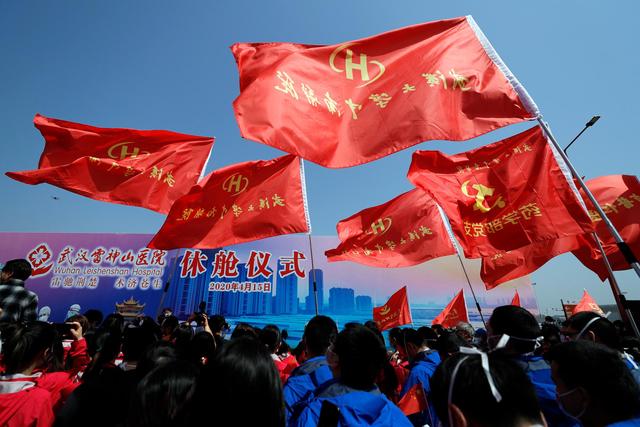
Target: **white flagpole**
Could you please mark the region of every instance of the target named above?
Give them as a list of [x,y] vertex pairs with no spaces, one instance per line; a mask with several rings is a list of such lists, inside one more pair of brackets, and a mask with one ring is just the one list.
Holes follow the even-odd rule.
[[607,216],[602,208],[584,182],[580,175],[573,166],[567,156],[559,145],[548,126],[541,115],[538,115],[537,120],[543,130],[554,148],[556,153],[561,156],[573,176],[587,196],[601,217],[616,242],[619,250],[624,256],[626,260],[640,278],[640,265],[631,251],[629,247]]

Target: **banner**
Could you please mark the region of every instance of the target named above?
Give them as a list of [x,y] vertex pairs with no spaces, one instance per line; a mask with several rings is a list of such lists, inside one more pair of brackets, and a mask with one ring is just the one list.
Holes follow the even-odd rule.
[[[351,263],[329,263],[321,253],[339,244],[337,236],[316,236],[312,238],[315,270],[311,269],[309,242],[307,235],[287,235],[211,250],[188,249],[165,251],[144,248],[152,235],[145,234],[0,233],[0,263],[16,258],[28,258],[39,273],[26,281],[27,288],[37,293],[40,301],[39,310],[49,311],[48,320],[58,322],[65,319],[69,311],[83,312],[93,307],[106,314],[118,311],[133,317],[141,313],[155,317],[160,305],[171,308],[176,316],[184,320],[204,301],[208,314],[223,314],[232,325],[244,321],[259,326],[273,323],[288,331],[292,343],[301,337],[304,326],[315,313],[313,289],[314,277],[318,293],[319,312],[335,319],[340,327],[351,321],[363,322],[371,319],[373,306],[382,306],[398,288],[406,285],[410,300],[411,315],[415,326],[429,325],[461,288],[468,286],[457,256],[447,256],[407,268],[383,269]],[[528,277],[521,278],[489,291],[483,290],[479,260],[464,260],[467,269],[481,306],[487,315],[493,307],[509,304],[516,288],[525,308],[537,313],[537,303]],[[469,313],[472,323],[480,324],[478,313],[470,302]],[[164,296],[164,286],[168,281],[169,285]]]

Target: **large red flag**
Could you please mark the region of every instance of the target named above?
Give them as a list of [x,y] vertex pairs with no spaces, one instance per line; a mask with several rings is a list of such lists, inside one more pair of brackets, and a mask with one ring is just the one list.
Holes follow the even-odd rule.
[[309,232],[309,226],[307,212],[301,160],[291,154],[267,161],[251,161],[232,165],[212,172],[186,194],[175,202],[162,227],[147,247],[159,249],[190,248],[216,248],[283,234]]
[[208,158],[214,139],[210,137],[195,136],[160,130],[139,130],[119,128],[102,128],[45,117],[37,114],[33,121],[45,139],[45,146],[37,170],[5,173],[11,178],[31,185],[47,183],[96,200],[142,207],[166,214],[175,200],[186,193],[198,180]]
[[[595,178],[586,182],[587,186],[636,257],[640,259],[640,182],[636,176],[624,175],[613,175]],[[613,270],[625,270],[631,268],[618,248],[608,229],[585,195],[584,197],[596,230]],[[588,268],[594,271],[604,281],[608,276],[601,254],[594,240],[590,235],[583,240],[583,246],[573,251],[574,255]]]
[[423,411],[428,408],[428,405],[424,391],[420,382],[418,382],[401,398],[397,405],[403,413],[407,416]]
[[420,189],[413,189],[381,205],[365,209],[338,223],[337,230],[341,243],[337,248],[325,251],[328,261],[350,261],[376,267],[401,267],[415,265],[434,258],[455,254],[455,250],[445,227],[438,207],[430,197]]
[[556,256],[579,248],[584,240],[590,235],[579,235],[566,237],[554,240],[536,242],[518,249],[514,249],[510,251],[500,252],[490,256],[482,257],[481,271],[480,275],[487,289],[492,289],[498,285],[527,275],[535,271]]
[[594,312],[602,316],[606,315],[599,306],[586,290],[584,290],[582,298],[572,311],[571,315],[581,312],[585,311],[589,311]]
[[462,288],[459,293],[455,296],[440,314],[432,321],[432,325],[439,324],[447,328],[455,327],[460,322],[469,322],[468,313],[464,296],[464,291]]
[[292,43],[238,43],[231,46],[240,74],[240,94],[234,103],[235,114],[243,137],[264,143],[327,167],[348,167],[372,161],[427,140],[466,140],[510,124],[534,118],[537,114],[537,108],[524,89],[507,68],[471,16],[416,25],[353,41],[332,45],[308,45]]
[[373,320],[377,322],[381,331],[383,331],[394,327],[412,323],[412,319],[407,295],[405,286],[392,295],[384,306],[380,307],[374,307],[373,312]]
[[513,298],[510,305],[521,307],[520,297],[518,291],[516,290]]
[[510,138],[463,153],[449,156],[437,151],[419,151],[414,154],[408,177],[415,185],[431,194],[447,215],[467,257],[491,256],[499,252],[516,249],[535,242],[552,240],[593,231],[592,224],[562,159],[556,157],[555,151],[537,126]]

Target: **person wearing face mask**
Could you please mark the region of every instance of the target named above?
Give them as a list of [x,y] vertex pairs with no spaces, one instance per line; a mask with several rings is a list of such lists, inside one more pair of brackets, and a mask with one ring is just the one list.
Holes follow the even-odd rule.
[[288,426],[316,426],[320,425],[343,426],[387,426],[410,427],[411,424],[401,410],[381,393],[375,384],[376,377],[382,368],[386,357],[386,350],[383,343],[373,331],[361,325],[352,325],[347,327],[337,335],[335,342],[327,350],[327,361],[333,373],[334,378],[317,389],[306,403],[299,414],[294,414]]
[[606,318],[599,315],[593,312],[581,312],[574,315],[566,321],[561,330],[561,334],[565,341],[578,340],[586,340],[599,343],[617,352],[629,370],[636,381],[640,384],[640,364],[629,354],[623,351],[618,331],[614,324]]
[[[438,352],[429,348],[425,339],[419,332],[411,328],[403,329],[403,336],[398,348],[401,354],[409,360],[409,374],[401,389],[400,398],[404,397],[414,386],[420,385],[427,396],[427,401],[430,390],[430,379],[441,360]],[[431,419],[432,410],[427,409],[409,417],[413,425],[420,426],[427,424],[432,425],[436,425],[435,420]]]
[[[447,427],[531,427],[544,425],[544,421],[536,396],[534,387],[520,367],[512,359],[496,354],[482,354],[477,350],[475,354],[461,353],[453,355],[439,365],[431,380],[432,396],[433,405],[441,425]],[[487,372],[483,366],[483,356],[486,362]]]
[[557,400],[565,412],[581,422],[584,427],[617,427],[640,426],[640,389],[616,351],[610,349],[600,344],[584,340],[558,344],[548,352],[548,358],[551,362],[553,380],[557,387]]
[[488,341],[490,349],[497,349],[501,353],[515,361],[527,375],[534,386],[541,408],[550,427],[572,427],[580,425],[561,411],[556,400],[556,394],[555,385],[551,378],[551,369],[548,363],[541,356],[536,353],[542,345],[541,330],[539,325],[534,316],[525,309],[517,306],[509,305],[498,307],[494,310],[487,325]]

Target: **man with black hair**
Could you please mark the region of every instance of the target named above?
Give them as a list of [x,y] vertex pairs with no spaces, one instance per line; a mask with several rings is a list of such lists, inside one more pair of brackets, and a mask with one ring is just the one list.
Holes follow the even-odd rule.
[[[421,386],[428,398],[430,391],[430,379],[434,372],[440,362],[440,356],[437,351],[430,349],[423,335],[411,328],[403,329],[403,335],[399,344],[399,352],[409,360],[409,374],[401,389],[400,398],[401,398],[417,385]],[[408,417],[414,426],[422,426],[426,424],[432,425],[436,425],[435,420],[431,419],[430,410],[425,410],[420,413]]]
[[483,370],[481,354],[467,354],[459,353],[450,357],[439,366],[431,379],[432,403],[441,425],[452,427],[474,426],[479,427],[529,427],[544,425],[534,388],[527,376],[517,364],[509,358],[496,354],[486,355],[489,367],[489,374],[495,390],[489,383],[488,374]]
[[285,413],[287,420],[291,417],[297,404],[302,401],[320,386],[333,378],[332,372],[327,363],[326,354],[328,348],[335,339],[338,333],[336,324],[330,317],[319,315],[312,318],[305,327],[302,339],[306,354],[307,360],[291,372],[290,376],[284,386],[283,391],[285,403]]
[[580,421],[584,427],[611,427],[640,426],[640,388],[620,358],[617,352],[600,344],[584,340],[560,344],[549,351],[548,358],[551,362],[553,379],[557,387],[557,397],[565,412]]
[[7,262],[3,267],[0,273],[0,322],[28,322],[37,320],[37,314],[38,298],[36,294],[26,289],[24,286],[25,281],[31,276],[32,270],[31,266],[26,259],[14,259]]
[[382,394],[375,384],[375,380],[386,359],[386,350],[383,344],[373,331],[361,325],[353,325],[338,334],[335,341],[327,351],[327,361],[333,373],[334,379],[319,387],[305,404],[300,413],[296,413],[288,425],[297,427],[306,426],[330,425],[338,427],[347,426],[392,426],[407,427],[411,425],[400,409]]
[[521,367],[534,385],[541,408],[550,427],[569,427],[578,426],[576,422],[562,412],[557,403],[555,385],[551,377],[551,369],[549,365],[540,355],[536,354],[542,343],[542,334],[539,324],[533,315],[522,307],[509,305],[498,307],[494,310],[488,323],[488,341],[490,348],[499,348],[500,352],[516,361]]
[[640,384],[640,367],[634,358],[623,350],[618,330],[612,322],[596,313],[587,311],[577,313],[569,318],[563,326],[561,333],[565,338],[565,340],[585,340],[599,343],[615,351],[617,351],[620,357],[631,372],[636,381]]

